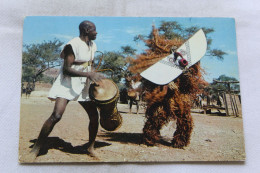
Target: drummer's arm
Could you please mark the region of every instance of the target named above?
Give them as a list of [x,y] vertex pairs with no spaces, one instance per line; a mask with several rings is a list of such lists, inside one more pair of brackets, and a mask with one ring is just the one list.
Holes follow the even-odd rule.
[[88,72],[84,72],[78,71],[72,68],[72,66],[75,60],[75,58],[71,45],[67,45],[64,49],[63,51],[64,57],[63,74],[73,77],[88,77]]
[[64,53],[64,61],[63,70],[63,74],[73,77],[87,77],[94,82],[96,82],[104,78],[103,76],[97,73],[91,72],[86,72],[78,71],[72,68],[73,63],[75,60],[75,56],[72,48],[71,45],[67,45],[64,49],[63,51]]

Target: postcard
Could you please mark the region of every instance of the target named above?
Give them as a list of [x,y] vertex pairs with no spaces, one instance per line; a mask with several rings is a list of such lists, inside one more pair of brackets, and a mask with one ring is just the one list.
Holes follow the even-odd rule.
[[245,151],[239,75],[236,42],[235,20],[231,18],[187,18],[165,17],[85,17],[29,16],[24,19],[23,32],[22,68],[19,150],[19,163],[102,162],[160,162],[215,161],[244,161],[246,156]]

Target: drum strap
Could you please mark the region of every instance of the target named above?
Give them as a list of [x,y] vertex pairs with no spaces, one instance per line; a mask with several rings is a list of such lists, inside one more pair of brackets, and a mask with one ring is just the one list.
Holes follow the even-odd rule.
[[85,69],[87,66],[91,66],[93,62],[94,61],[89,61],[85,62],[85,63],[80,66],[83,66]]
[[92,65],[93,63],[93,61],[89,61],[79,62],[76,61],[72,63],[75,65],[80,65],[84,67],[85,68]]

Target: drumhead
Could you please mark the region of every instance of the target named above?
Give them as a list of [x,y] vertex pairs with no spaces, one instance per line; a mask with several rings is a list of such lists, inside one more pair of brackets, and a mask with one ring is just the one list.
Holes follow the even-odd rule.
[[112,80],[108,79],[104,79],[97,83],[97,85],[93,83],[93,84],[90,85],[89,94],[91,99],[93,99],[97,101],[105,101],[113,99],[117,94],[118,92],[118,88],[117,86]]

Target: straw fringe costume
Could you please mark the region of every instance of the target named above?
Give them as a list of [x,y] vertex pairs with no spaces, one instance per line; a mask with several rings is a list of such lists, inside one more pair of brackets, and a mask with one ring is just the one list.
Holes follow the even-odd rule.
[[[48,97],[50,100],[54,100],[58,97],[64,98],[68,100],[75,101],[90,101],[89,95],[89,91],[90,81],[88,78],[84,77],[73,77],[67,76],[63,74],[63,65],[60,70],[60,72],[49,93]],[[75,62],[83,65],[73,65],[72,64],[72,68],[78,71],[89,72],[91,71],[91,62],[93,61],[94,57],[94,53],[95,53],[97,49],[96,44],[92,41],[90,46],[89,46],[83,41],[78,37],[77,37],[68,42],[67,45],[71,45],[72,48],[75,56]],[[85,67],[84,65],[84,61],[86,65]]]
[[[147,108],[145,113],[146,121],[143,130],[143,142],[147,145],[151,146],[160,140],[160,129],[171,120],[176,120],[177,127],[175,132],[173,133],[172,146],[178,148],[182,148],[186,146],[190,143],[190,139],[193,127],[193,121],[191,115],[191,109],[192,101],[206,84],[202,77],[200,63],[198,62],[183,73],[176,79],[167,85],[157,85],[147,80],[142,78],[142,81],[145,93],[145,100],[147,104]],[[158,31],[154,27],[152,33],[152,38],[147,40],[143,40],[149,48],[145,53],[138,55],[136,59],[131,59],[131,65],[129,69],[133,74],[140,78],[140,73],[152,65],[171,53],[171,49],[173,46],[180,47],[184,42],[184,40],[178,39],[167,40],[158,34]]]

